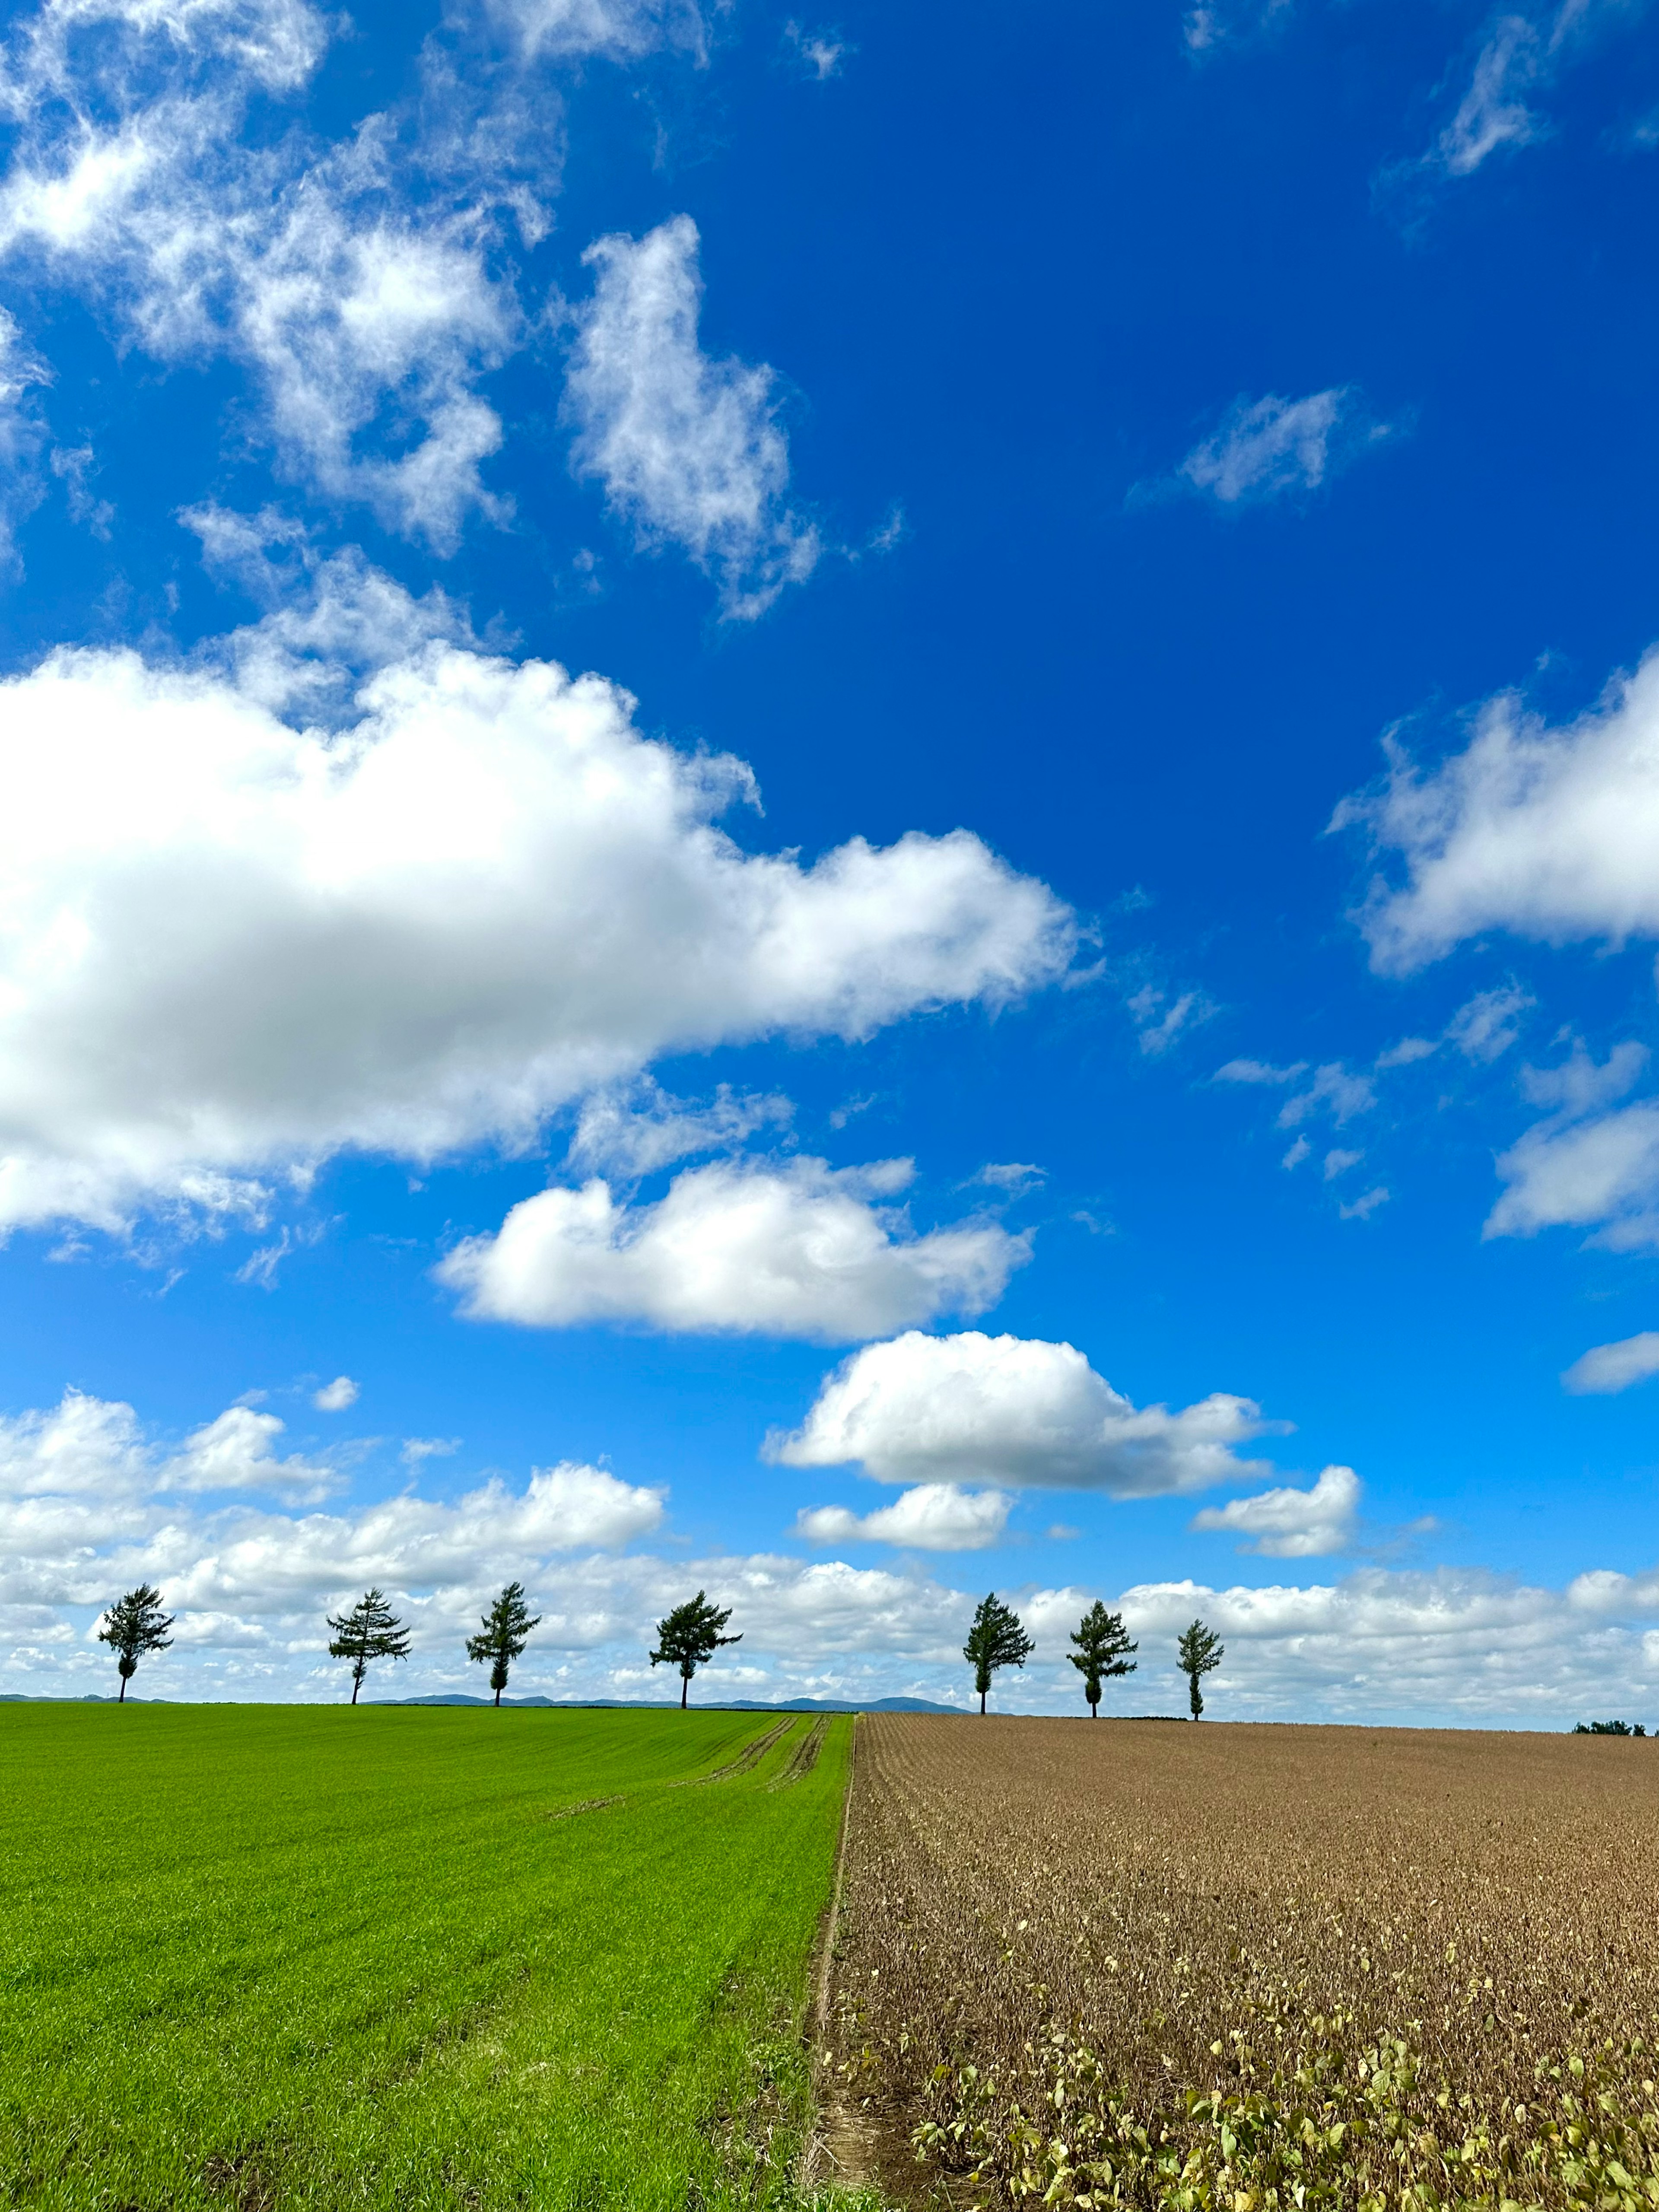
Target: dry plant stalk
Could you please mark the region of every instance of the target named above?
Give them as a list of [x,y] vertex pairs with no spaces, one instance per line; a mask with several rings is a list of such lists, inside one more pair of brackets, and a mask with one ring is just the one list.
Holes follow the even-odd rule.
[[1446,1732],[880,1716],[862,1722],[839,1952],[835,2035],[848,2087],[911,2133],[920,2157],[973,2182],[975,2201],[1246,2212],[1317,2206],[1422,2212],[1443,2206],[1572,2206],[1620,2212],[1659,2208],[1659,2130],[1654,2047],[1659,2031],[1659,1742]]

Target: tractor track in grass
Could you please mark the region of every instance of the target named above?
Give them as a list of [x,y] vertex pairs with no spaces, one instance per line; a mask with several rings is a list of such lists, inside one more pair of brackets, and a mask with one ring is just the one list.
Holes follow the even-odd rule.
[[817,1763],[828,1734],[828,1717],[818,1718],[797,1744],[787,1765],[768,1786],[775,1790],[796,1784],[811,1772]]
[[706,1775],[686,1778],[671,1784],[673,1788],[698,1787],[726,1780],[752,1771],[766,1755],[768,1752],[795,1727],[800,1717],[792,1714],[786,1717],[762,1735],[753,1740],[733,1759]]

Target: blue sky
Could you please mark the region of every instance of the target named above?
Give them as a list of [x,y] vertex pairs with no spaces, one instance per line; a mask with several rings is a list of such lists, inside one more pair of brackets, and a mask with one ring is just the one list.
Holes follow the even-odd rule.
[[656,1615],[702,1584],[744,1631],[708,1693],[968,1696],[960,1641],[985,1589],[1012,1597],[1039,1638],[1006,1710],[1081,1710],[1064,1638],[1095,1596],[1122,1607],[1142,1650],[1115,1710],[1176,1710],[1174,1634],[1199,1613],[1225,1636],[1215,1714],[1557,1727],[1659,1695],[1653,1393],[1659,1368],[1659,672],[1651,244],[1659,165],[1659,57],[1641,0],[1498,10],[1369,1],[796,12],[750,0],[466,0],[327,15],[300,0],[53,0],[5,17],[0,189],[0,1689],[64,1696],[105,1686],[100,1608],[143,1575],[167,1591],[178,1638],[137,1688],[176,1698],[341,1698],[322,1616],[375,1581],[416,1624],[387,1693],[481,1686],[461,1644],[493,1590],[518,1576],[544,1616],[514,1686],[551,1695],[672,1696],[643,1659]]

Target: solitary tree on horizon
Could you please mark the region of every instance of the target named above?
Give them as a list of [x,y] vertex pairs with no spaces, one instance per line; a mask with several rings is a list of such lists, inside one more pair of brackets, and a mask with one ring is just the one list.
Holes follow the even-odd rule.
[[355,1707],[368,1663],[377,1658],[406,1658],[410,1647],[410,1633],[405,1625],[393,1613],[382,1592],[376,1587],[369,1589],[349,1613],[327,1618],[327,1624],[336,1633],[328,1648],[331,1656],[352,1661],[352,1704]]
[[983,1716],[994,1672],[1007,1665],[1021,1667],[1036,1647],[1034,1640],[1025,1632],[1018,1614],[990,1592],[978,1607],[963,1653],[974,1667],[975,1686],[981,1697],[980,1712]]
[[1127,1638],[1121,1614],[1109,1613],[1097,1600],[1069,1639],[1077,1649],[1070,1656],[1072,1664],[1084,1675],[1084,1693],[1093,1719],[1097,1717],[1103,1679],[1125,1675],[1136,1669],[1137,1662],[1125,1656],[1138,1650],[1138,1644]]
[[121,1682],[117,1703],[124,1703],[127,1682],[136,1672],[140,1658],[170,1647],[173,1618],[162,1613],[161,1591],[144,1582],[109,1607],[97,1639],[111,1645],[118,1656],[118,1670]]
[[1200,1686],[1201,1677],[1218,1666],[1225,1650],[1216,1634],[1197,1619],[1178,1639],[1178,1665],[1188,1677],[1192,1719],[1195,1721],[1201,1717],[1204,1703]]
[[742,1634],[726,1636],[720,1633],[731,1617],[731,1608],[720,1610],[707,1601],[705,1592],[700,1589],[696,1598],[676,1607],[657,1625],[658,1648],[649,1654],[651,1666],[664,1662],[678,1666],[682,1680],[681,1711],[686,1710],[690,1682],[699,1667],[708,1662],[718,1649],[742,1641]]
[[515,1580],[506,1586],[483,1617],[481,1633],[468,1639],[466,1648],[471,1662],[492,1662],[489,1680],[497,1710],[507,1683],[511,1664],[521,1656],[531,1632],[538,1625],[540,1618],[528,1615],[524,1586]]

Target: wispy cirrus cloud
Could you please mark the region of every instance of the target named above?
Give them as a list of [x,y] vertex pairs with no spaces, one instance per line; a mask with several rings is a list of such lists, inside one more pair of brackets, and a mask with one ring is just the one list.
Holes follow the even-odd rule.
[[1204,496],[1225,507],[1244,507],[1312,494],[1365,453],[1400,434],[1401,426],[1378,421],[1369,413],[1355,387],[1340,386],[1292,399],[1273,394],[1236,400],[1214,433],[1191,450],[1177,467],[1170,488]]
[[598,240],[583,258],[596,272],[592,297],[576,308],[563,411],[574,433],[571,462],[577,473],[602,482],[611,507],[634,526],[642,546],[678,544],[720,584],[724,613],[732,619],[755,619],[791,584],[810,576],[823,550],[817,530],[788,504],[789,463],[777,376],[770,368],[706,355],[698,338],[702,288],[696,225],[682,215],[636,240],[619,234]]

